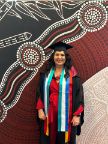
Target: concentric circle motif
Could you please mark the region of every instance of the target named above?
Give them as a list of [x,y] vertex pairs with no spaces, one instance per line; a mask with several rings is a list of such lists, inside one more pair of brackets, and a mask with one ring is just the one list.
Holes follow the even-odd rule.
[[96,31],[101,29],[106,24],[107,20],[107,13],[106,8],[102,5],[103,4],[95,1],[90,1],[85,3],[81,6],[78,17],[78,19],[80,26],[84,29],[85,29],[90,32]]
[[31,42],[27,43],[25,43],[19,47],[18,51],[17,52],[17,58],[19,62],[22,67],[28,70],[35,70],[35,69],[40,67],[43,63],[45,60],[45,55],[43,50],[42,47],[37,44],[35,44]]
[[7,114],[7,111],[4,103],[0,100],[0,122],[2,122],[5,118]]

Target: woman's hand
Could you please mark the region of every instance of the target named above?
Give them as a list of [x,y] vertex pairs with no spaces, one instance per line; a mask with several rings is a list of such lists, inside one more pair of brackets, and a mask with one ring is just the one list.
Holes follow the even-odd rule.
[[80,124],[80,117],[78,116],[73,116],[72,121],[71,119],[71,123],[74,125],[72,126],[76,126]]
[[44,113],[43,109],[39,109],[38,111],[38,115],[39,119],[44,120],[46,119],[45,113]]

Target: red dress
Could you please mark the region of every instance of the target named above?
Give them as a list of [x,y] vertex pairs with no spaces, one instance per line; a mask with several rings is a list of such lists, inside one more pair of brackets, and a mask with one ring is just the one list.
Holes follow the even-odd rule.
[[[53,78],[50,84],[50,92],[49,105],[49,109],[48,113],[50,128],[50,136],[51,144],[55,144],[56,142],[57,129],[58,121],[57,123],[58,119],[57,121],[58,117],[58,102],[59,86],[59,82],[58,84],[56,79],[58,78]],[[37,104],[36,109],[42,109],[44,108],[44,104],[42,103],[41,99],[38,99],[38,100]],[[77,115],[79,114],[83,111],[83,107],[81,105],[76,112],[73,114]]]

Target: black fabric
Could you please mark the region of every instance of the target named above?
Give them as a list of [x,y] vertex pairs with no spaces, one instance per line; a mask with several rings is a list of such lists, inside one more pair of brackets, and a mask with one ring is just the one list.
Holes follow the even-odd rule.
[[[84,108],[84,100],[83,89],[81,81],[79,77],[78,76],[74,76],[76,77],[73,77],[73,113],[77,110],[80,105],[82,105]],[[81,131],[81,127],[84,122],[84,110],[81,114],[80,119],[80,123],[77,127],[77,135],[80,135]]]
[[66,51],[66,50],[74,47],[70,45],[62,42],[61,41],[56,43],[55,43],[49,46],[49,48],[53,49],[55,51]]
[[40,125],[40,144],[50,144],[50,139],[48,135],[47,137],[44,133],[44,121],[42,120],[41,119],[39,123]]
[[70,142],[66,143],[69,144],[75,144],[77,131],[77,127],[76,126],[72,126],[71,137],[70,138]]
[[[76,139],[77,127],[76,126],[72,126],[71,136],[70,137],[70,141],[67,143],[65,143],[65,133],[63,132],[58,132],[56,138],[56,143],[54,144],[75,144]],[[51,144],[50,141],[50,137],[45,135],[44,132],[44,121],[42,120],[40,120],[40,139],[39,144]]]
[[65,144],[65,133],[63,132],[58,132],[57,135],[56,140],[56,144]]
[[[73,105],[72,103],[73,109],[73,113],[77,110],[80,105],[83,105],[84,107],[84,102],[83,89],[80,79],[78,76],[74,76],[73,79]],[[82,112],[80,118],[80,125],[76,126],[77,127],[72,127],[71,136],[71,141],[66,144],[74,144],[76,137],[76,135],[80,135],[81,131],[81,125],[83,124],[84,120],[84,112]],[[40,82],[40,88],[36,91],[38,91],[38,97],[39,99],[39,96],[44,103],[43,91],[44,93],[43,89],[44,85],[45,73],[41,73],[40,75],[40,79],[39,84]],[[39,144],[50,144],[49,141],[49,137],[44,134],[44,128],[43,130],[44,126],[42,122],[39,124],[41,125],[40,132],[41,138],[40,136],[41,141],[40,141],[41,143]],[[60,142],[60,141],[61,140],[61,142],[61,143],[62,144],[62,140],[64,143],[63,136],[64,138],[63,133],[61,135],[61,132],[57,134],[57,141],[58,141]],[[59,138],[58,138],[59,136],[63,138],[61,139],[60,140],[59,139]],[[56,144],[58,143],[59,144],[58,142]]]

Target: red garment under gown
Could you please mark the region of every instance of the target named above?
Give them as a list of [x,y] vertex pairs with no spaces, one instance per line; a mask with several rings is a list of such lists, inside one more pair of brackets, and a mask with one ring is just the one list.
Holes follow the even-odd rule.
[[[50,92],[49,105],[49,109],[48,114],[49,118],[50,130],[50,142],[51,144],[55,144],[56,143],[57,129],[58,121],[57,123],[58,119],[58,100],[59,86],[59,82],[58,84],[55,78],[53,78],[50,85]],[[44,107],[44,105],[40,98],[39,97],[36,107],[36,109],[43,109]],[[81,105],[76,112],[75,111],[74,115],[78,115],[83,111],[83,107]]]

